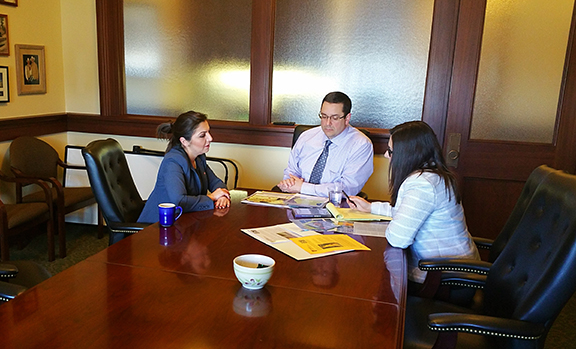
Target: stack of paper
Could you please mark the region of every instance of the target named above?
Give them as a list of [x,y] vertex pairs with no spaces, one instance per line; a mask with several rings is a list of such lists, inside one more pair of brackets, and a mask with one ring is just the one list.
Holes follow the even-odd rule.
[[241,201],[243,203],[257,205],[279,207],[285,208],[296,207],[320,208],[325,206],[328,201],[328,198],[305,195],[300,194],[260,191],[258,191]]
[[311,231],[303,230],[293,223],[288,223],[279,225],[267,227],[250,229],[242,229],[243,232],[260,241],[280,251],[297,260],[303,260],[341,253],[356,250],[370,250],[369,248],[360,243],[348,236],[343,234],[336,234],[324,235]]
[[393,219],[390,217],[381,215],[377,215],[370,213],[363,212],[355,209],[347,208],[339,208],[335,207],[332,203],[327,203],[326,207],[330,212],[336,220],[343,221],[370,221],[389,220]]

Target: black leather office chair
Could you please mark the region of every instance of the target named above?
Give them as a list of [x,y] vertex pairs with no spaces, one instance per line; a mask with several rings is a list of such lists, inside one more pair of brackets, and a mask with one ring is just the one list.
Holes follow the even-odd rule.
[[[576,272],[576,214],[576,176],[557,171],[549,174],[538,187],[505,247],[493,264],[485,262],[461,266],[466,272],[477,270],[488,274],[484,286],[484,298],[481,308],[476,311],[437,300],[408,296],[404,342],[404,348],[430,348],[436,343],[441,348],[543,348],[546,336],[555,319],[576,290],[576,280],[573,276]],[[458,269],[458,265],[446,267]]]
[[135,233],[149,225],[136,222],[146,203],[142,199],[133,180],[123,149],[117,141],[113,139],[92,141],[82,151],[86,164],[90,184],[97,202],[110,232],[110,245],[131,234]]
[[[518,199],[508,219],[497,238],[493,240],[487,238],[473,237],[474,241],[479,249],[484,249],[489,251],[487,262],[493,263],[500,254],[508,242],[515,230],[525,212],[532,197],[538,187],[548,175],[559,170],[557,170],[545,165],[541,165],[532,171],[526,182]],[[485,276],[481,275],[471,275],[468,273],[449,271],[440,271],[436,269],[436,262],[432,259],[419,261],[421,270],[429,270],[425,284],[419,296],[430,298],[435,296],[440,299],[447,300],[451,297],[449,290],[452,286],[457,287],[463,279],[470,285],[470,280],[476,279],[479,288],[485,281]],[[462,298],[453,300],[460,304],[464,304],[469,303],[472,299],[465,299]],[[441,259],[440,264],[444,263]],[[466,260],[461,262],[468,263]],[[452,293],[452,297],[456,296]]]
[[[292,142],[292,146],[293,148],[297,140],[302,133],[307,130],[319,126],[317,125],[296,125],[294,129],[293,137]],[[358,130],[365,134],[367,136],[369,136],[370,132],[369,131],[365,129],[359,128]]]
[[11,261],[1,264],[0,265],[0,288],[0,302],[6,302],[21,294],[28,289],[51,277],[51,275],[43,266],[31,261]]

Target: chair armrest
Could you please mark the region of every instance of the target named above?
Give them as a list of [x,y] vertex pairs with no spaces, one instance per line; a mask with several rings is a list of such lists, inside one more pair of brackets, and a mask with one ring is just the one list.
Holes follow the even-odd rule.
[[5,282],[0,281],[0,301],[6,302],[10,300],[21,294],[25,291],[27,290],[27,288],[22,286]]
[[482,275],[473,273],[453,272],[442,272],[441,277],[441,285],[456,286],[466,287],[471,288],[483,289],[486,282],[486,275]]
[[478,237],[473,237],[473,240],[477,247],[476,248],[489,250],[491,248],[494,241],[494,240],[486,238]]
[[435,314],[430,314],[428,318],[428,326],[432,331],[451,332],[466,332],[476,334],[503,337],[531,340],[539,339],[545,332],[545,326],[541,324],[537,324],[519,320],[501,318],[483,315],[471,314],[449,313],[439,313]]
[[484,261],[463,259],[451,258],[436,258],[434,259],[423,259],[419,261],[419,268],[424,271],[433,271],[437,270],[442,271],[455,271],[467,273],[474,273],[483,275],[487,275],[492,264]]
[[57,164],[61,167],[67,169],[71,169],[86,170],[86,166],[80,165],[74,165],[66,163],[59,159],[58,160]]
[[0,264],[0,279],[15,278],[19,271],[17,267],[15,265],[9,264]]
[[143,223],[137,223],[115,222],[107,223],[108,229],[113,233],[124,233],[133,234],[149,226],[151,224]]
[[[39,186],[44,191],[46,200],[50,208],[50,213],[52,216],[53,209],[52,205],[53,199],[52,193],[48,184],[44,180],[32,177],[25,177],[27,176],[20,177],[18,176],[19,170],[16,172],[14,177],[7,176],[0,170],[0,180],[4,181],[9,182],[26,185],[31,184],[35,184]],[[18,200],[22,198],[17,198],[17,202],[19,202]]]

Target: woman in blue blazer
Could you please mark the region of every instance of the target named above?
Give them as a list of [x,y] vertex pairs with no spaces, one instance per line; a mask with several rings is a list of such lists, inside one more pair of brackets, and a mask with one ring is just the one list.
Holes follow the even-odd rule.
[[138,221],[144,223],[153,223],[158,221],[158,203],[172,203],[183,208],[183,212],[201,211],[217,208],[225,208],[230,206],[230,195],[224,183],[214,173],[206,163],[206,156],[213,138],[209,132],[210,128],[205,114],[189,111],[179,116],[174,123],[162,123],[157,130],[158,137],[169,140],[166,154],[160,166],[155,187],[148,199]]

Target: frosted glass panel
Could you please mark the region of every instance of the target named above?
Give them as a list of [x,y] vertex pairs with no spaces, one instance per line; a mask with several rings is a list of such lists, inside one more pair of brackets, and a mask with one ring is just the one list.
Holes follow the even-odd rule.
[[194,110],[207,113],[210,119],[248,121],[251,18],[251,0],[224,1],[210,0],[124,0],[125,50],[125,69],[128,113],[135,114],[175,116],[187,110]]
[[273,82],[273,121],[293,121],[300,124],[319,124],[318,113],[322,99],[328,92],[339,90],[349,95],[352,100],[352,124],[366,127],[389,128],[405,121],[421,119],[434,0],[277,0]]
[[537,0],[488,0],[472,123],[471,138],[482,139],[552,143],[561,81],[574,0],[556,0],[552,2]]

